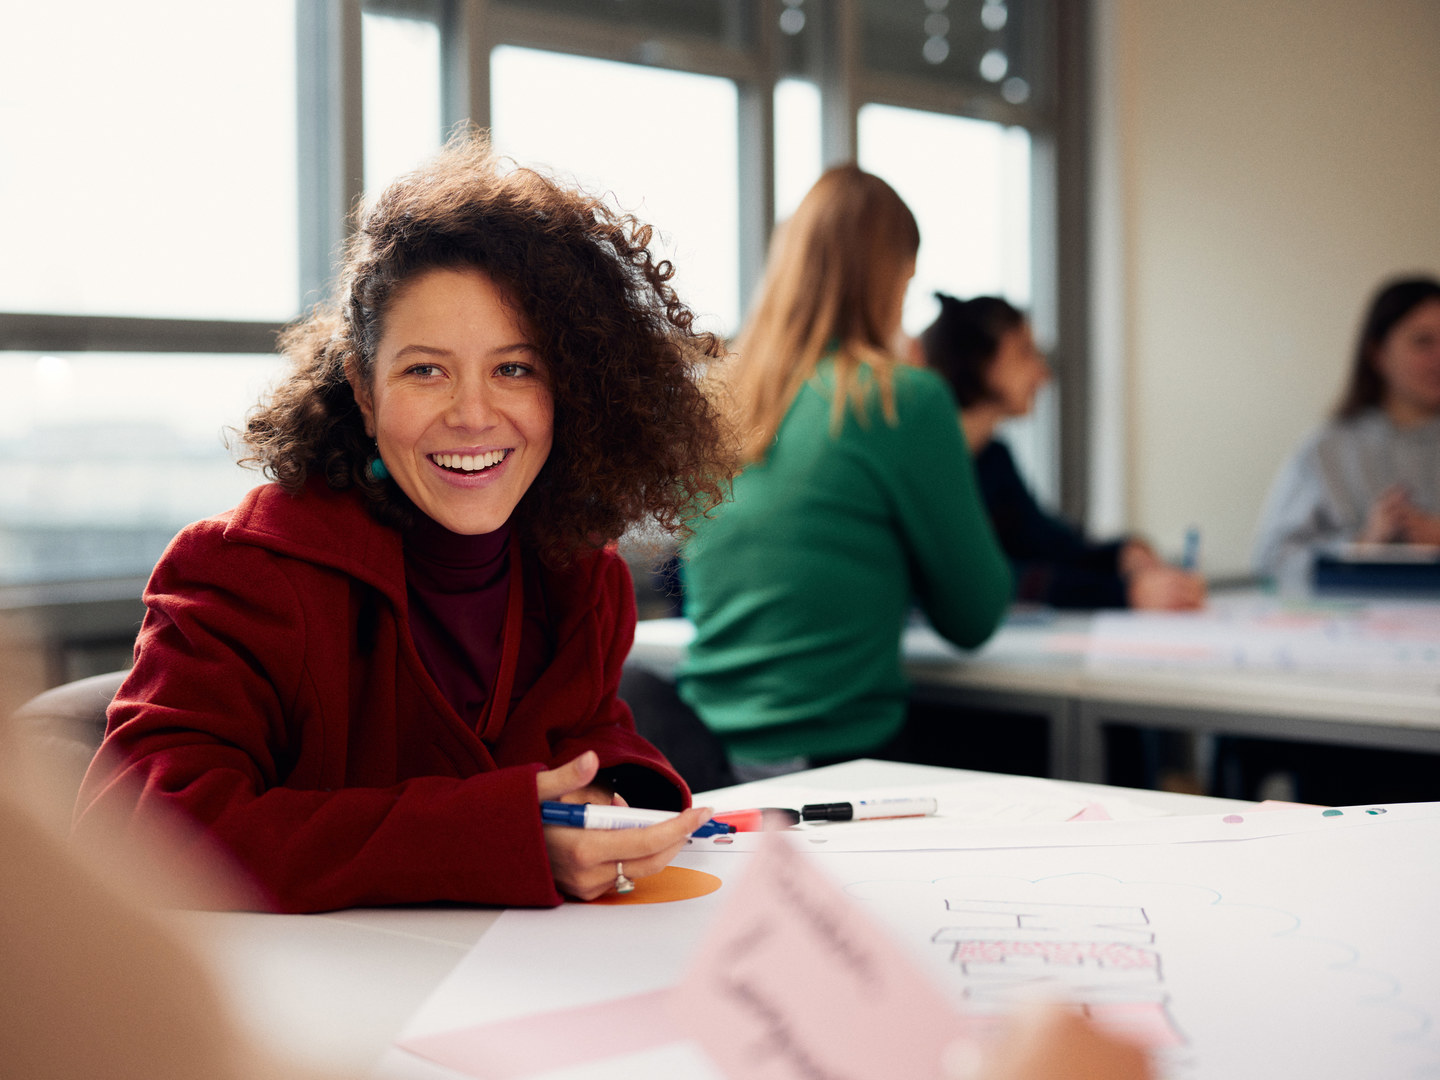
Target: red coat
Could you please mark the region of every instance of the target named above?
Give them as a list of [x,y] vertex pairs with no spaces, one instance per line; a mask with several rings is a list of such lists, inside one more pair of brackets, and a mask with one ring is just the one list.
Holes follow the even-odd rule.
[[269,484],[256,489],[227,514],[192,525],[176,537],[149,581],[134,667],[110,707],[106,739],[82,786],[75,827],[82,837],[96,819],[116,813],[143,816],[151,806],[184,811],[239,862],[278,911],[317,911],[360,905],[445,901],[514,905],[557,905],[539,814],[534,775],[593,748],[604,768],[628,764],[656,771],[677,790],[673,808],[688,805],[689,791],[659,752],[637,735],[627,706],[616,697],[621,668],[633,639],[636,610],[625,562],[609,551],[586,555],[560,573],[524,559],[526,596],[544,596],[555,648],[553,659],[494,735],[483,741],[444,699],[423,665],[410,636],[400,534],[373,521],[356,496],[313,485],[297,497]]

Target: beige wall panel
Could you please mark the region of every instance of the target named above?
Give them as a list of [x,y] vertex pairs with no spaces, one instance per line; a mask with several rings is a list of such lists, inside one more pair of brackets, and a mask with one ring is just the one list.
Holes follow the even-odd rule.
[[1115,141],[1102,149],[1117,172],[1123,364],[1128,397],[1124,461],[1127,520],[1172,552],[1190,524],[1202,528],[1206,569],[1214,575],[1247,570],[1251,534],[1270,480],[1294,446],[1321,420],[1338,393],[1361,308],[1379,280],[1398,271],[1440,271],[1440,3],[1435,0],[1293,0],[1264,4],[1241,0],[1113,0],[1101,53],[1113,62],[1105,122]]

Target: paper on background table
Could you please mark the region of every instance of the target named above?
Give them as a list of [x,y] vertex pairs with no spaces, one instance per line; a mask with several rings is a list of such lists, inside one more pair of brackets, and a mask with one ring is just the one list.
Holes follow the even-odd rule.
[[1349,672],[1401,676],[1440,688],[1440,606],[1416,602],[1290,605],[1276,597],[1231,604],[1218,604],[1199,612],[1100,612],[1092,621],[1086,661],[1090,668],[1122,667],[1133,668],[1325,673]]
[[[907,852],[855,852],[805,858],[863,904],[954,1003],[984,1012],[1001,1008],[1018,986],[1039,986],[1083,1002],[1106,1022],[1128,1027],[1157,1046],[1166,1080],[1341,1080],[1440,1076],[1440,943],[1433,898],[1440,894],[1440,804],[1411,804],[1330,816],[1320,809],[1241,814],[1287,826],[1241,841]],[[406,1034],[433,1032],[646,993],[673,985],[756,856],[682,852],[676,863],[720,875],[727,885],[712,896],[670,905],[506,912],[417,1015]],[[693,1044],[681,1044],[545,1075],[546,1080],[665,1080],[706,1074],[688,1070]],[[396,1050],[381,1073],[392,1080],[427,1080],[455,1075]],[[1114,824],[1162,832],[1194,822],[1179,818]]]

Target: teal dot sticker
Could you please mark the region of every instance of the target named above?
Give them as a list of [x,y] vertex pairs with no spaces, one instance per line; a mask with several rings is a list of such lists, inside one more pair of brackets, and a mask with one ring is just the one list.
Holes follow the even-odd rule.
[[1331,817],[1343,816],[1343,811],[1338,809],[1327,809],[1323,811],[1322,816]]

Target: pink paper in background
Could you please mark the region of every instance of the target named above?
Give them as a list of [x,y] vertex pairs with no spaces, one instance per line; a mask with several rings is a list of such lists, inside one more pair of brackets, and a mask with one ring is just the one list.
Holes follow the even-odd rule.
[[845,1080],[939,1077],[945,1048],[972,1030],[909,958],[822,872],[792,850],[781,834],[767,834],[755,863],[716,922],[682,983],[667,1000],[675,1022],[697,1040],[727,1075],[738,1080]]

